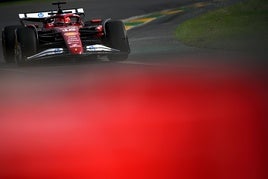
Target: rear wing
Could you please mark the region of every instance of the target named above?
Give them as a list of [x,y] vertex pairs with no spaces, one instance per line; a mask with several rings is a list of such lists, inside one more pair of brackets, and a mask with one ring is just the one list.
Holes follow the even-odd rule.
[[[41,22],[45,19],[52,16],[53,15],[57,14],[58,11],[54,10],[56,11],[37,12],[27,13],[20,13],[19,15],[19,19],[22,21],[26,20],[27,21],[32,21]],[[85,15],[84,13],[84,9],[82,8],[75,8],[73,9],[66,9],[62,10],[64,14],[65,13],[70,13],[80,15]]]

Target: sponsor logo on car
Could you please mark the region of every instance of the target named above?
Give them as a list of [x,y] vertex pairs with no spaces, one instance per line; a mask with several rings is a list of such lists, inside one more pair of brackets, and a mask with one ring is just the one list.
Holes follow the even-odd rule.
[[76,32],[77,31],[77,27],[70,27],[62,29],[63,32]]
[[63,34],[66,36],[76,36],[77,34],[77,32],[67,32]]
[[41,18],[45,17],[44,16],[44,15],[41,11],[39,14],[38,12],[38,17]]

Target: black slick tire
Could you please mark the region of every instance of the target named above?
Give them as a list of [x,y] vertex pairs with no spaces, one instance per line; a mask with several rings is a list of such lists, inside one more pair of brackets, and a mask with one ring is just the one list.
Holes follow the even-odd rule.
[[14,51],[15,45],[15,41],[16,37],[15,33],[16,29],[22,27],[18,25],[14,25],[12,26],[8,26],[3,29],[2,34],[2,44],[4,59],[6,63],[11,63],[15,62],[15,49]]
[[109,60],[114,61],[123,61],[127,59],[130,52],[130,49],[127,34],[123,22],[119,20],[109,20],[109,21],[105,23],[106,41],[107,45],[112,48],[120,50],[120,53],[111,55],[108,56]]
[[35,54],[37,50],[37,38],[34,30],[30,28],[24,27],[20,28],[18,28],[16,34],[15,54],[15,62],[20,66],[25,64],[26,62],[27,57],[28,57]]

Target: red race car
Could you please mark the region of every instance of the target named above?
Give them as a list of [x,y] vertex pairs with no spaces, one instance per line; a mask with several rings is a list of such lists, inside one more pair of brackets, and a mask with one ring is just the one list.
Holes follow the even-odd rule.
[[[124,24],[121,20],[104,19],[93,19],[83,22],[83,17],[85,16],[83,8],[66,9],[62,9],[61,5],[67,3],[65,2],[51,3],[58,6],[58,10],[53,11],[19,14],[21,25],[8,26],[3,29],[2,34],[3,53],[4,53],[5,62],[10,63],[15,62],[18,64],[23,64],[29,61],[60,56],[71,56],[78,57],[91,55],[100,56],[107,56],[109,60],[126,60],[130,52],[130,49],[127,35]],[[25,22],[32,22],[35,24],[28,24]]]

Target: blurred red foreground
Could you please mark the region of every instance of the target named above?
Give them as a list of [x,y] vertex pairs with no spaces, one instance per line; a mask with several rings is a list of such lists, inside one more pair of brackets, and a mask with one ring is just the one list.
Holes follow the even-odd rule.
[[249,73],[238,73],[220,72],[216,70],[212,72],[202,71],[197,72],[159,71],[148,68],[147,70],[124,70],[120,69],[115,72],[111,70],[104,74],[99,72],[95,76],[82,71],[71,78],[42,80],[34,78],[12,77],[4,80],[6,85],[1,87],[0,118],[0,179],[67,178],[116,179],[159,179],[176,179],[180,178],[191,179],[223,178],[230,179],[248,179],[267,178],[267,112],[267,91],[261,79]]

